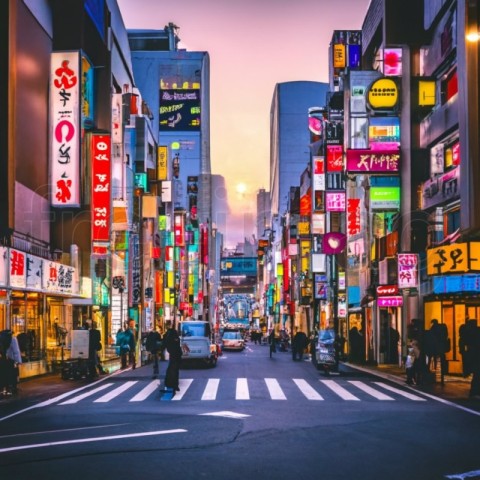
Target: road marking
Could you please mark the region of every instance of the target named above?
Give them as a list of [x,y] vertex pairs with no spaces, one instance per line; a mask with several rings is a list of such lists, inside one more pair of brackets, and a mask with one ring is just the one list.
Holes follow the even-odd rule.
[[324,398],[303,379],[293,379],[294,382],[300,390],[305,397],[309,400],[324,400]]
[[475,477],[477,479],[480,475],[480,470],[476,470],[478,471],[472,471],[461,473],[456,474],[448,475],[445,476],[446,479],[455,479],[462,480]]
[[154,391],[158,390],[160,384],[160,380],[157,379],[152,381],[138,393],[128,401],[133,402],[139,402],[144,400],[150,396]]
[[30,449],[73,444],[95,442],[109,440],[123,439],[127,438],[129,439],[139,437],[161,435],[177,433],[186,433],[188,430],[180,429],[174,429],[170,430],[165,430],[149,432],[131,433],[127,434],[99,437],[94,437],[61,441],[43,443],[39,444],[22,445],[13,447],[9,447],[0,449],[0,453],[4,453],[14,451]]
[[278,381],[276,379],[272,378],[264,378],[265,382],[272,400],[286,400],[286,397],[281,388]]
[[175,394],[172,399],[172,400],[176,401],[181,400],[193,381],[193,379],[180,379],[179,384],[180,391],[179,392],[175,392]]
[[199,414],[201,416],[219,416],[229,418],[242,418],[249,417],[251,416],[247,414],[243,414],[229,411],[222,411],[218,412],[214,412]]
[[359,389],[379,400],[384,401],[391,401],[395,400],[391,397],[359,381],[350,381],[348,382],[355,386]]
[[332,380],[320,380],[324,385],[334,392],[344,400],[355,401],[359,401],[361,400],[352,394],[347,390]]
[[236,387],[236,397],[235,395],[236,400],[249,400],[250,398],[249,390],[247,380],[247,378],[237,378]]
[[123,384],[99,398],[94,401],[94,403],[104,403],[108,402],[114,398],[115,398],[124,392],[137,383],[137,381],[128,381]]
[[201,400],[215,400],[217,395],[220,379],[213,379],[213,378],[208,380],[207,384],[203,393]]
[[426,401],[426,399],[410,393],[406,391],[396,388],[382,382],[373,382],[376,384],[387,390],[391,391],[407,398],[414,401]]
[[100,391],[101,391],[113,385],[112,383],[107,383],[87,392],[72,398],[66,401],[60,403],[60,405],[74,404],[79,402],[81,400],[90,396],[94,395]]

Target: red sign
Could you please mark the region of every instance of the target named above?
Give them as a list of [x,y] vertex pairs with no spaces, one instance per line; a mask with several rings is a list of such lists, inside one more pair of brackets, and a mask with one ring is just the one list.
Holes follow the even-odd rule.
[[396,285],[383,285],[377,287],[377,294],[380,295],[394,295],[398,294],[398,286]]
[[110,207],[111,175],[111,142],[110,135],[93,134],[91,145],[92,169],[92,203],[91,207],[92,219],[92,242],[109,242],[110,238],[110,220],[111,214]]
[[339,145],[327,145],[327,172],[339,172],[343,171],[343,147]]
[[183,215],[175,215],[174,220],[174,238],[175,246],[185,246],[184,223],[184,219]]
[[360,214],[360,199],[350,198],[347,201],[347,231],[348,235],[355,235],[361,232]]

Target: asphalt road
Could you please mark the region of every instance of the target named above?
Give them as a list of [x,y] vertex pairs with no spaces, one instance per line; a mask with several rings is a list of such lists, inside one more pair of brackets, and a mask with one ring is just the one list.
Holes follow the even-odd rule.
[[411,479],[480,478],[480,416],[473,410],[459,408],[432,395],[343,366],[340,376],[325,377],[307,361],[293,362],[289,353],[279,352],[270,360],[267,347],[249,344],[244,352],[225,352],[214,369],[182,368],[180,391],[173,399],[160,395],[159,390],[167,363],[161,362],[161,381],[152,379],[152,366],[117,373],[85,385],[73,382],[7,407],[0,406],[0,478],[25,479],[136,479],[143,478],[176,479],[288,479],[306,477],[317,479]]

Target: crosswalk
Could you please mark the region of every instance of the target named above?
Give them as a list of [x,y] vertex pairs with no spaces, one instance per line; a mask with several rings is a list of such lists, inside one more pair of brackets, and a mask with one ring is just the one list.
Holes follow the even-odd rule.
[[[240,378],[224,380],[217,378],[207,379],[180,379],[180,391],[175,394],[171,400],[177,402],[183,400],[198,400],[203,402],[234,399],[240,401],[246,401],[254,399],[262,399],[276,401],[283,401],[303,399],[309,401],[324,401],[339,400],[348,402],[371,401],[389,401],[408,400],[418,402],[427,401],[423,397],[410,390],[395,386],[379,381],[367,381],[321,379],[317,381],[308,381],[301,378],[283,379],[279,380],[275,378],[254,379]],[[88,401],[97,404],[104,404],[118,400],[130,402],[142,402],[150,400],[158,400],[160,396],[159,391],[163,386],[160,380],[146,380],[107,381],[64,400],[58,405],[70,405]]]

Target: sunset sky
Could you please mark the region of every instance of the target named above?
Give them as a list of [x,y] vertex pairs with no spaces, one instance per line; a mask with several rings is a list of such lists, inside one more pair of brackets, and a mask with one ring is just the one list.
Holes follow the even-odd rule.
[[231,215],[228,224],[228,231],[224,232],[226,247],[232,247],[255,234],[256,194],[261,187],[269,191],[270,109],[276,83],[300,80],[326,82],[328,78],[328,50],[333,30],[352,30],[361,28],[370,0],[130,0],[117,0],[127,29],[162,29],[171,21],[179,27],[180,47],[192,51],[207,51],[210,57],[211,77],[211,157],[212,173],[225,176]]

